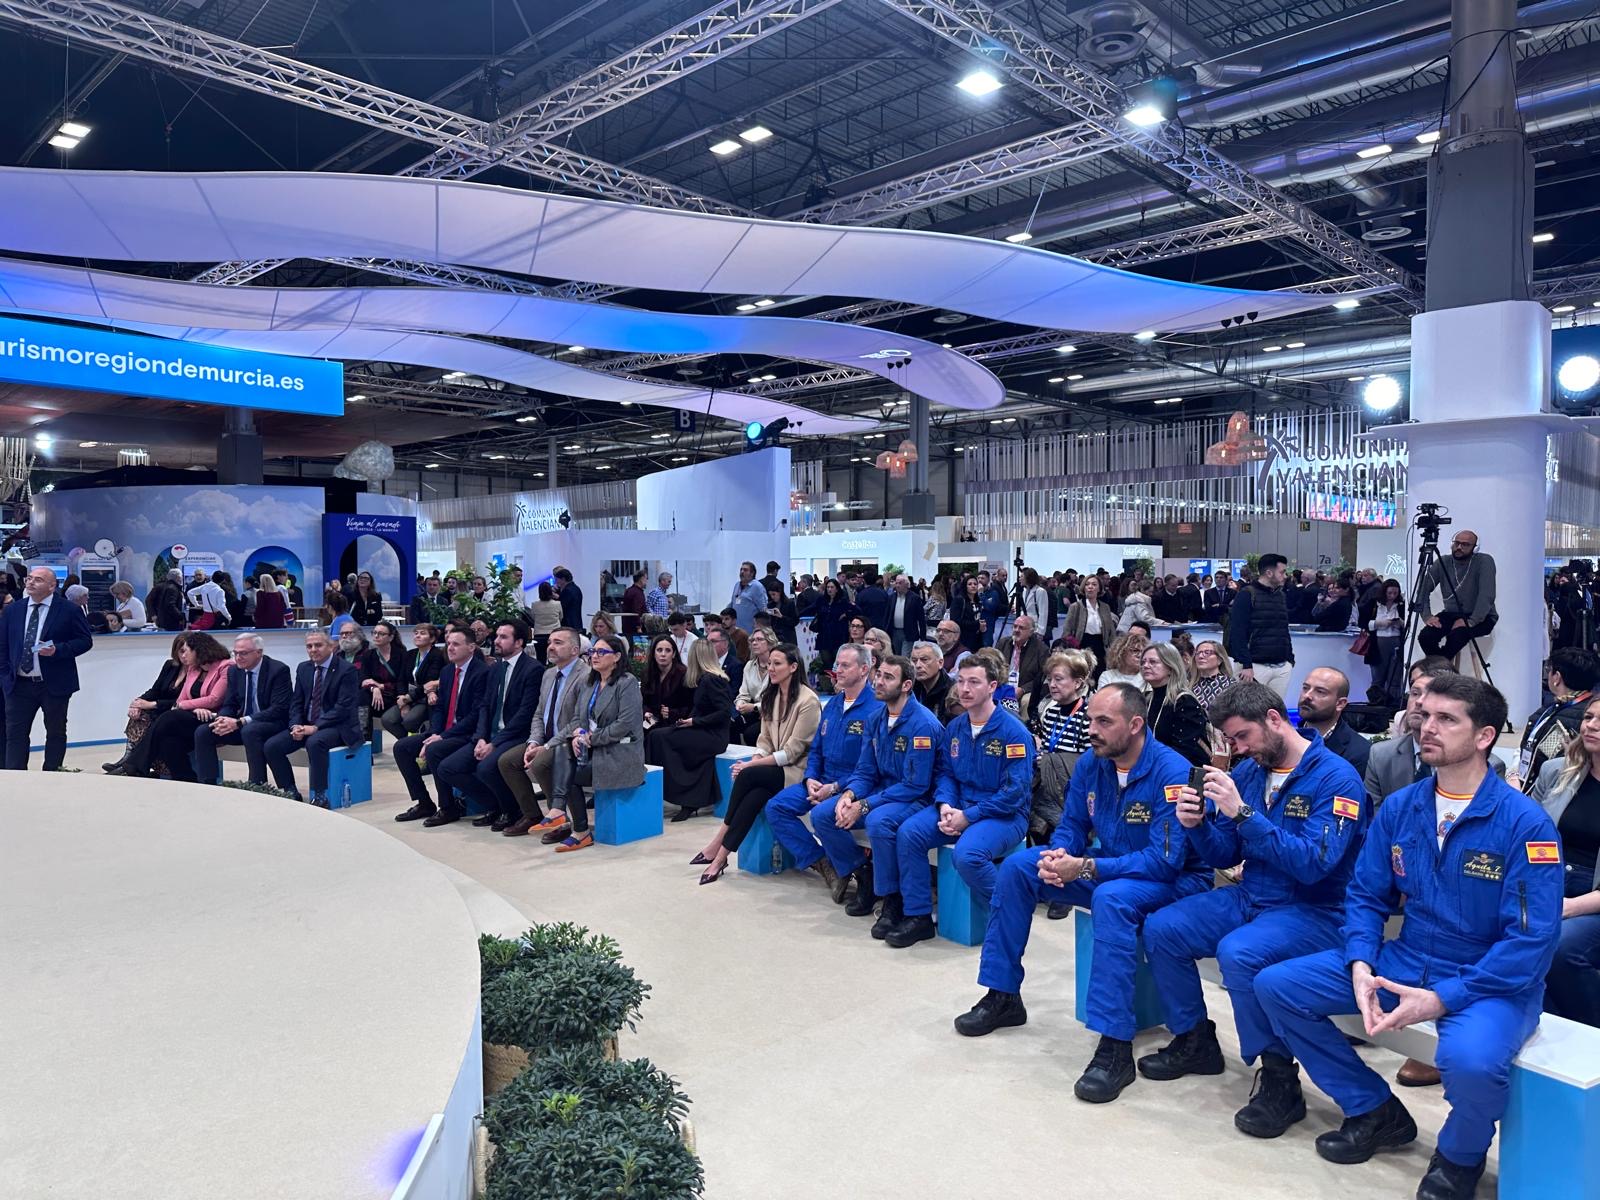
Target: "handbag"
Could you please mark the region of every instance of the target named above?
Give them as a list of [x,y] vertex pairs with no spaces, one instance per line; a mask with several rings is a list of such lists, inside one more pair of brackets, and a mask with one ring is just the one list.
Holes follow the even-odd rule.
[[1349,648],[1350,653],[1364,657],[1371,651],[1373,634],[1369,631],[1361,631],[1355,638]]

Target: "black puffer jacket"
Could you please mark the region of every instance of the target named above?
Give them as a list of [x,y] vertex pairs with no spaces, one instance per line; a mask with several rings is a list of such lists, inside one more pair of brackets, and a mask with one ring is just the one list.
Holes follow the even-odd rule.
[[1250,668],[1256,663],[1294,663],[1294,657],[1286,602],[1283,590],[1266,587],[1255,581],[1240,590],[1229,612],[1227,647],[1230,657],[1242,668]]

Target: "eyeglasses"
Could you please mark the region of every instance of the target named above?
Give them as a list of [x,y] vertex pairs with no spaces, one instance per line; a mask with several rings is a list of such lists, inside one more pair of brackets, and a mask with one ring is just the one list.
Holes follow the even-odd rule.
[[1453,547],[1465,547],[1470,548],[1476,545],[1475,541],[1456,538],[1451,543]]
[[589,649],[585,654],[586,657],[591,657],[613,655],[617,653],[614,649],[603,647]]

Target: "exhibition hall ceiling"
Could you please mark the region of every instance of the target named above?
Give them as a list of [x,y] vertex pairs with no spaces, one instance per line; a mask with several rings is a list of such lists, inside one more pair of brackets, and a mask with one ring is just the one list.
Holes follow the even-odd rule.
[[[4,253],[147,279],[140,301],[168,305],[168,316],[122,315],[125,324],[205,329],[213,340],[244,332],[162,287],[196,281],[282,297],[295,288],[364,307],[377,289],[405,289],[406,339],[470,338],[490,348],[498,380],[443,358],[398,353],[346,325],[352,404],[343,429],[313,423],[281,449],[307,458],[336,456],[378,428],[406,462],[502,473],[570,438],[602,439],[644,470],[739,446],[735,400],[690,436],[674,431],[671,396],[741,393],[768,401],[760,416],[803,411],[827,437],[802,441],[802,455],[846,465],[863,429],[903,430],[907,384],[935,402],[934,454],[1043,429],[1094,429],[1245,409],[1350,405],[1364,366],[1396,360],[1426,277],[1427,166],[1444,101],[1448,0],[936,0],[459,0],[444,7],[430,0],[0,0],[0,166],[73,172],[400,174],[555,198],[572,213],[625,203],[641,210],[633,234],[559,256],[419,255],[415,246],[201,245],[142,256],[110,250],[101,223],[81,223],[82,243]],[[1520,6],[1518,94],[1535,161],[1535,294],[1570,321],[1600,300],[1600,229],[1592,185],[1600,11],[1591,2],[1544,0]],[[1360,296],[1354,307],[1257,304],[1253,322],[1167,310],[1157,328],[1118,319],[1117,302],[1052,308],[1045,276],[1074,267],[1066,257],[1184,286]],[[873,233],[981,238],[992,263],[1043,263],[1040,278],[1005,290],[1042,303],[995,304],[981,282],[927,253],[878,261]],[[724,252],[681,232],[699,221],[773,232],[769,274],[719,273]],[[221,414],[119,404],[126,416],[173,426],[163,446],[208,439]],[[866,278],[787,271],[826,230],[831,225]],[[1139,129],[1121,118],[1154,79],[1172,81],[1177,121]],[[671,345],[614,338],[619,311],[666,314],[656,327],[692,335]],[[491,334],[460,310],[553,314],[575,304],[594,310],[571,323],[520,321]],[[896,373],[859,356],[862,340],[912,350],[913,367]],[[388,230],[397,201],[371,201],[366,226]],[[279,223],[315,225],[315,211],[286,199]],[[574,457],[567,479],[597,478],[594,460]],[[919,272],[969,287],[916,291]],[[481,215],[440,233],[463,246]],[[0,420],[35,409],[0,395]],[[432,287],[467,299],[420,299]]]

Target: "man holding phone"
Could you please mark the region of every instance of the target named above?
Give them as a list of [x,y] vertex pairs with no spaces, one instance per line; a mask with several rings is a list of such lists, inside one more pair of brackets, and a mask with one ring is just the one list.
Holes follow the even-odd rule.
[[1292,1051],[1270,1026],[1254,993],[1256,973],[1271,964],[1338,944],[1345,894],[1364,825],[1364,786],[1353,765],[1331,751],[1313,729],[1296,729],[1289,721],[1283,699],[1267,685],[1243,681],[1226,690],[1211,707],[1210,721],[1246,759],[1230,775],[1216,768],[1202,768],[1204,780],[1191,780],[1177,804],[1177,818],[1203,862],[1221,870],[1245,862],[1241,883],[1178,902],[1149,917],[1145,926],[1145,945],[1173,1041],[1137,1063],[1145,1078],[1166,1081],[1192,1074],[1221,1075],[1225,1067],[1212,1020],[1208,1020],[1196,959],[1216,956],[1230,995],[1243,1059],[1248,1065],[1261,1058],[1260,1082],[1248,1104],[1235,1115],[1235,1126],[1252,1137],[1277,1137],[1306,1114]]
[[1021,996],[1022,963],[1033,916],[1040,899],[1091,908],[1095,945],[1087,1007],[1087,1026],[1101,1035],[1094,1058],[1073,1089],[1078,1098],[1093,1103],[1112,1102],[1135,1077],[1132,1051],[1137,942],[1146,914],[1210,887],[1210,875],[1195,858],[1174,816],[1174,802],[1188,776],[1189,764],[1180,754],[1158,742],[1146,725],[1147,701],[1138,688],[1114,683],[1098,689],[1088,702],[1090,754],[1074,769],[1061,820],[1048,848],[1021,851],[1004,860],[992,898],[977,982],[988,989],[973,1009],[954,1020],[958,1033],[978,1037],[999,1028],[1027,1023]]

